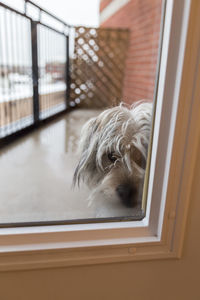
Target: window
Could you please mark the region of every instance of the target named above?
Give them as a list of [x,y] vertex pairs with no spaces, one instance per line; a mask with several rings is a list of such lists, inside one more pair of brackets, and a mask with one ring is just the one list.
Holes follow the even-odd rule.
[[[32,268],[65,265],[90,264],[96,263],[161,258],[179,257],[181,252],[187,208],[197,147],[198,137],[198,129],[197,124],[199,108],[199,84],[200,76],[198,67],[199,61],[198,47],[199,43],[199,19],[197,14],[199,6],[196,1],[167,1],[166,6],[163,41],[155,118],[155,126],[153,135],[152,151],[148,192],[147,213],[143,220],[135,222],[125,222],[86,224],[16,228],[7,228],[1,229],[1,252],[0,263],[2,269],[17,268]],[[20,251],[25,251],[22,255]]]
[[[8,8],[4,4],[0,4],[2,47],[1,45],[3,78],[1,88],[2,100],[1,107],[0,142],[21,131],[36,127],[61,112],[67,112],[58,119],[6,148],[1,152],[0,167],[3,171],[0,183],[1,211],[0,226],[19,226],[45,224],[59,224],[141,220],[145,215],[145,196],[142,204],[143,186],[151,128],[151,120],[159,43],[162,0],[148,1],[138,1],[132,0],[123,2],[115,1],[105,7],[100,8],[102,17],[107,9],[110,13],[102,21],[99,28],[80,26],[69,26],[48,14],[40,8],[27,1],[25,15]],[[85,136],[86,146],[78,162],[78,157],[75,153],[80,135]],[[76,182],[81,178],[89,176],[90,188],[82,183],[80,188],[71,189],[73,174]],[[97,117],[96,121],[86,128],[84,135],[80,133],[82,124],[92,117]],[[94,132],[95,122],[101,122],[102,114],[107,115],[107,123]],[[123,99],[124,104],[108,110],[107,108],[119,103]],[[122,13],[127,16],[126,22],[121,22]],[[145,103],[135,104],[138,99],[144,99]],[[97,142],[101,147],[95,156]],[[137,106],[130,110],[132,104]],[[91,153],[85,153],[89,148]],[[121,121],[116,123],[118,117]],[[134,14],[129,14],[130,9]],[[110,131],[106,130],[110,125]],[[90,129],[94,134],[90,135]]]

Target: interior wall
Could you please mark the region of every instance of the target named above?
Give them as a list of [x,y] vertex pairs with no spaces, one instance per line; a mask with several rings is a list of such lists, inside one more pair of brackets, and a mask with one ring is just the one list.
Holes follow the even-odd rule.
[[[199,182],[200,174],[200,155],[196,164],[195,174],[192,191],[184,244],[182,258],[178,260],[162,260],[111,264],[87,266],[51,269],[28,271],[6,272],[0,273],[0,299],[5,300],[53,300],[57,299],[62,300],[66,299],[73,300],[87,300],[118,299],[131,300],[135,299],[140,300],[196,300],[200,299],[199,277],[200,263],[200,241],[199,236],[200,220],[199,216],[200,208],[200,200],[199,202],[200,188]],[[200,142],[199,144],[199,154],[200,152]]]

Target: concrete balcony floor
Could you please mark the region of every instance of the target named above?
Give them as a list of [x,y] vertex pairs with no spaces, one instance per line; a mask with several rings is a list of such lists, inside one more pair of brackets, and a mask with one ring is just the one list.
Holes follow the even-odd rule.
[[109,203],[102,199],[95,199],[89,207],[89,190],[84,186],[79,188],[72,189],[72,178],[75,167],[78,160],[76,152],[81,127],[89,118],[97,115],[100,111],[96,110],[78,109],[59,118],[55,121],[7,146],[0,151],[0,224],[8,223],[70,220],[80,219],[130,216],[140,215],[140,209],[134,209],[127,208],[119,203]]

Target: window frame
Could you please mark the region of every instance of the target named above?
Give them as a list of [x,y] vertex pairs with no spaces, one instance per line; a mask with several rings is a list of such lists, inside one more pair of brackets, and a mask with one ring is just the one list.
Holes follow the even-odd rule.
[[196,157],[199,132],[197,125],[199,121],[198,116],[200,109],[199,97],[200,89],[200,72],[197,67],[200,60],[198,48],[200,44],[200,19],[198,15],[200,8],[200,2],[193,0],[167,0],[164,20],[162,49],[160,59],[160,66],[155,109],[155,123],[154,127],[149,182],[148,188],[146,217],[142,221],[83,224],[61,225],[26,227],[6,228],[0,228],[0,271],[9,270],[30,269],[104,263],[132,261],[167,258],[179,258],[181,254],[189,200]]

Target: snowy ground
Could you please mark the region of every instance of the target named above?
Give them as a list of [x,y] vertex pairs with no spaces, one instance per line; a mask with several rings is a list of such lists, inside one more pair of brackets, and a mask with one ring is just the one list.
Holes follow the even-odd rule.
[[[28,83],[16,83],[9,86],[0,86],[0,102],[6,102],[11,101],[32,97],[33,93],[33,88],[31,82],[26,82]],[[44,94],[57,92],[61,91],[65,91],[66,87],[65,83],[61,81],[54,83],[45,83],[41,82],[39,86],[39,94]]]
[[[24,105],[27,103],[20,102],[20,106],[10,106],[11,103],[16,104],[16,100],[17,101],[24,99],[32,103],[33,90],[32,81],[28,76],[16,74],[10,74],[9,77],[3,78],[0,77],[0,101],[2,112],[0,111],[1,120],[0,127],[0,138],[8,135],[28,126],[33,123],[32,109],[31,111],[30,108],[26,108],[26,115],[22,113],[25,109]],[[54,102],[52,98],[54,94],[61,92],[65,92],[66,88],[66,84],[62,81],[58,81],[54,82],[51,77],[47,76],[40,79],[39,84],[39,95],[47,95],[52,94],[51,100],[50,97],[46,100],[42,98],[42,110],[40,113],[40,118],[44,119],[61,111],[65,109],[66,107],[65,99],[63,97],[63,103],[61,97],[60,103]],[[6,119],[8,118],[4,110],[5,107],[7,112],[11,115],[10,120]],[[48,103],[47,107],[43,104],[47,102]],[[8,102],[12,102],[8,105],[6,103]],[[20,113],[19,109],[22,109],[21,113]],[[51,101],[49,103],[49,98]]]

